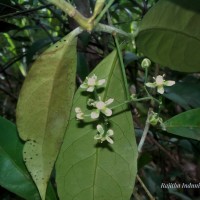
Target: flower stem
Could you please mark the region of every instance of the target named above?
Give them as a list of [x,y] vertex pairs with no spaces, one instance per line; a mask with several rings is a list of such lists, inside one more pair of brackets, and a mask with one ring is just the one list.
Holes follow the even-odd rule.
[[119,43],[117,38],[118,37],[114,35],[114,37],[113,35],[114,39],[117,49],[119,60],[121,68],[122,76],[123,76],[123,80],[125,88],[126,96],[127,100],[130,100],[130,97],[128,88],[128,84],[126,75],[125,68],[123,61],[123,59]]
[[141,101],[152,100],[152,97],[145,97],[138,99],[128,100],[122,103],[112,107],[111,109],[113,109],[117,108],[126,104],[128,104],[132,102],[137,102]]
[[146,67],[145,70],[145,81],[144,79],[145,84],[146,84],[148,76],[148,67]]
[[146,121],[144,130],[140,141],[138,147],[138,152],[141,153],[142,149],[143,146],[148,132],[149,130],[150,125],[149,120],[152,114],[152,109],[150,108],[148,112],[147,120]]
[[94,26],[96,26],[102,18],[112,4],[113,4],[114,0],[110,0],[108,3],[101,12],[94,22]]

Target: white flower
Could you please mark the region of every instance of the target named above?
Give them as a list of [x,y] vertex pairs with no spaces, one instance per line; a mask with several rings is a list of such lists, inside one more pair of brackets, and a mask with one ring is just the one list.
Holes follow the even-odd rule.
[[86,80],[83,82],[84,83],[79,86],[82,88],[87,90],[85,91],[92,92],[93,92],[95,87],[98,86],[100,86],[104,84],[105,83],[105,79],[97,80],[97,77],[94,73],[92,77],[86,77]]
[[108,116],[111,116],[112,114],[112,110],[110,108],[106,107],[112,103],[115,100],[111,98],[104,102],[102,101],[100,97],[99,96],[99,101],[95,101],[89,104],[97,108],[96,110],[91,113],[91,118],[93,119],[97,119],[99,116],[101,111],[104,115]]
[[80,120],[83,120],[84,118],[84,114],[81,109],[80,107],[76,107],[75,110],[76,114],[76,118]]
[[101,143],[105,141],[107,141],[111,144],[112,144],[114,143],[112,139],[109,137],[114,135],[114,133],[112,129],[109,129],[105,134],[105,132],[102,126],[101,125],[97,125],[97,131],[100,133],[95,136],[94,137],[95,140],[100,140],[101,142]]
[[172,80],[167,81],[162,78],[166,75],[160,76],[162,75],[158,75],[156,78],[154,77],[155,82],[151,83],[150,82],[145,84],[148,88],[149,87],[153,88],[157,87],[157,92],[161,94],[165,93],[164,92],[164,86],[171,86],[175,84],[175,81],[170,81]]

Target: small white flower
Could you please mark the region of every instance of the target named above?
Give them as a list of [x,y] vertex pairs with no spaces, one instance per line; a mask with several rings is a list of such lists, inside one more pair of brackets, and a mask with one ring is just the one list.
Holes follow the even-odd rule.
[[96,86],[100,86],[104,84],[105,83],[105,79],[97,80],[97,77],[94,73],[92,77],[86,77],[86,79],[83,84],[80,85],[81,88],[86,89],[86,91],[91,92],[93,92]]
[[76,114],[76,118],[80,120],[83,120],[84,118],[84,114],[81,109],[80,107],[76,107],[75,110]]
[[112,103],[115,100],[111,98],[104,102],[102,101],[100,97],[99,96],[99,101],[94,101],[91,105],[97,108],[96,110],[91,113],[91,118],[93,119],[97,119],[99,116],[101,111],[104,115],[108,116],[111,116],[112,114],[112,110],[110,108],[106,107]]
[[101,142],[101,143],[105,141],[107,141],[111,144],[112,144],[114,143],[112,139],[111,138],[112,135],[113,137],[114,133],[112,129],[109,129],[105,134],[105,132],[102,126],[101,125],[97,125],[97,131],[100,133],[95,136],[94,137],[95,140],[100,140]]
[[175,84],[175,81],[170,81],[172,80],[167,81],[162,78],[166,75],[160,76],[162,75],[158,75],[155,79],[155,77],[153,77],[155,81],[156,82],[151,83],[149,82],[145,84],[147,87],[153,88],[157,87],[157,92],[161,94],[165,93],[164,92],[164,86],[171,86]]

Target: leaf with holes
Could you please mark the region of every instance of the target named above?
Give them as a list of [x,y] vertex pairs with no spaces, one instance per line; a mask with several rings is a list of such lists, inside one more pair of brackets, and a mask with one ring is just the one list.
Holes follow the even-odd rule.
[[[109,120],[110,122],[110,126],[114,132],[114,145],[105,142],[101,144],[94,140],[94,137],[97,133],[96,127],[99,122],[97,121],[93,121],[89,118],[83,122],[75,120],[75,112],[71,113],[70,120],[64,140],[56,165],[56,178],[58,189],[58,194],[61,200],[103,200],[121,200],[130,199],[133,190],[135,178],[137,171],[137,147],[135,139],[134,130],[131,113],[127,108],[127,105],[123,105],[114,110],[112,115]],[[110,98],[114,98],[113,106],[123,103],[126,99],[125,88],[117,53],[118,52],[114,51],[104,59],[95,69],[90,75],[96,74],[99,79],[106,79],[105,88],[99,88],[98,92],[102,99],[106,100]],[[72,109],[74,111],[75,107],[80,107],[84,112],[89,114],[92,110],[88,110],[87,103],[88,97],[84,91],[79,88],[75,96]]]
[[[25,199],[32,200],[39,200],[40,198],[38,191],[34,183],[27,170],[22,157],[23,144],[18,135],[17,131],[16,126],[9,121],[1,117],[0,118],[0,173],[0,185],[10,191]],[[47,190],[47,200],[55,200],[56,196],[52,188],[51,184],[49,184],[49,186]]]
[[199,108],[197,109],[193,109],[185,112],[173,117],[165,122],[166,130],[170,133],[180,136],[193,139],[198,140],[200,141],[200,110]]
[[76,63],[76,50],[77,38],[75,37],[81,30],[78,28],[49,48],[40,55],[33,65],[23,85],[20,95],[17,107],[17,125],[20,137],[26,142],[23,150],[23,154],[26,165],[36,184],[43,200],[45,199],[45,195],[47,183],[51,174],[52,169],[61,145],[68,121],[75,87]]

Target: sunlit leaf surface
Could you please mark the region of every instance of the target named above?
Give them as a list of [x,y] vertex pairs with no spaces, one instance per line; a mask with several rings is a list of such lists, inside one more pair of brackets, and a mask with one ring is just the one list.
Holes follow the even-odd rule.
[[20,95],[17,107],[17,124],[20,136],[26,142],[23,150],[23,154],[26,165],[32,176],[40,192],[42,199],[45,199],[46,187],[56,158],[59,151],[68,122],[75,86],[76,64],[77,60],[76,49],[77,40],[71,33],[52,46],[39,56],[33,65],[23,85]]
[[[135,178],[137,170],[137,148],[135,140],[134,129],[132,119],[131,112],[127,110],[127,106],[124,105],[115,110],[113,115],[110,119],[110,128],[112,128],[114,132],[114,144],[112,145],[106,142],[98,144],[94,137],[97,133],[96,127],[100,122],[91,120],[89,117],[84,123],[80,122],[75,119],[75,112],[71,113],[70,121],[56,166],[56,178],[58,189],[59,199],[64,200],[129,200],[133,190]],[[99,88],[98,92],[104,101],[105,99],[114,98],[114,102],[112,106],[122,103],[126,100],[125,90],[117,53],[118,52],[114,51],[100,63],[90,75],[96,74],[99,79],[106,78],[106,84],[104,88]],[[91,110],[89,110],[86,104],[88,99],[87,95],[82,89],[78,89],[74,101],[73,110],[74,112],[75,107],[80,107],[85,112],[89,114]]]

